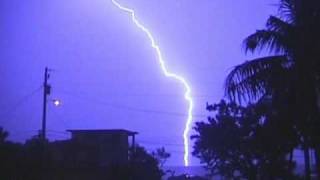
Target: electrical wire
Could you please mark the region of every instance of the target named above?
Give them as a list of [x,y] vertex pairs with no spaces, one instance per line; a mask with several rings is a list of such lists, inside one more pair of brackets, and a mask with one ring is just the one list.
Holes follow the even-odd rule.
[[[185,144],[174,143],[160,142],[151,141],[147,141],[141,140],[143,141],[137,141],[138,143],[150,145],[159,145],[168,146],[183,147],[184,145]],[[190,147],[192,147],[191,145]]]
[[[138,108],[133,107],[124,105],[122,105],[111,103],[106,102],[92,98],[78,96],[73,93],[69,93],[63,92],[63,94],[64,94],[75,97],[75,98],[84,100],[87,102],[94,103],[106,106],[113,108],[130,111],[146,113],[155,114],[165,115],[172,116],[180,117],[184,117],[189,116],[185,113],[173,112],[167,111],[163,111],[150,109]],[[194,117],[201,118],[206,118],[209,116],[198,114],[196,114],[192,116]]]
[[[33,96],[40,90],[41,90],[43,86],[41,86],[37,88],[21,98],[21,99],[17,101],[18,102],[14,104],[14,105],[4,112],[0,114],[0,116],[8,116],[6,115],[10,114],[16,110],[27,101]],[[3,120],[6,118],[1,119]]]
[[[105,94],[106,96],[129,97],[145,97],[143,98],[152,97],[150,98],[156,97],[160,97],[164,98],[165,97],[169,98],[178,97],[182,97],[183,99],[183,95],[179,94],[167,93],[143,93],[145,94],[137,93],[130,93],[132,94],[126,93],[108,93],[110,94]],[[213,95],[203,94],[194,94],[193,96],[196,98],[202,99],[203,98],[212,98],[217,97]],[[64,93],[62,92],[73,93],[70,91],[61,90],[61,88],[60,89],[55,91]],[[85,86],[83,83],[83,85],[75,86],[72,87],[78,87],[75,89],[78,89],[84,86]],[[94,85],[85,85],[87,86],[92,86]],[[64,86],[60,86],[61,87],[64,88],[66,87]],[[87,93],[83,91],[82,91],[81,93]],[[103,84],[101,84],[102,87],[102,85],[106,86]],[[59,85],[54,85],[57,86],[59,87],[59,86]],[[96,85],[98,84],[93,84]]]

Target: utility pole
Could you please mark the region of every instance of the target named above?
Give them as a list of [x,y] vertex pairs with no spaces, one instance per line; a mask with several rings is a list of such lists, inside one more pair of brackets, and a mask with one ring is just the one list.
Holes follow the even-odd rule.
[[51,89],[51,87],[48,83],[48,80],[50,76],[49,71],[49,70],[46,66],[44,75],[43,92],[43,107],[42,122],[41,139],[44,143],[46,139],[46,118],[47,102],[47,97],[50,93]]

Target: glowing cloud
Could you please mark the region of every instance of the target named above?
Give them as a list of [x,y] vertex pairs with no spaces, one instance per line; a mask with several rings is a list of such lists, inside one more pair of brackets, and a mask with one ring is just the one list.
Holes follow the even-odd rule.
[[169,71],[168,70],[163,59],[160,48],[156,43],[154,38],[150,31],[141,23],[138,20],[135,15],[135,11],[134,10],[124,6],[115,0],[111,0],[113,4],[119,8],[119,9],[128,13],[131,15],[132,20],[136,26],[144,32],[148,37],[151,43],[152,48],[154,48],[157,54],[159,63],[164,74],[167,77],[175,79],[184,85],[185,89],[185,98],[187,101],[189,105],[188,110],[188,116],[186,121],[185,128],[183,133],[184,145],[184,164],[185,166],[189,166],[189,132],[191,128],[192,121],[193,101],[193,100],[191,96],[191,89],[189,85],[186,80],[182,77],[176,74]]

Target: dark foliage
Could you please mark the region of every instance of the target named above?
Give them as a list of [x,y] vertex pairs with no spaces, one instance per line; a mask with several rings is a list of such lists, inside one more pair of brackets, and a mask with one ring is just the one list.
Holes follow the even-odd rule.
[[[320,1],[316,0],[280,0],[278,16],[270,16],[266,24],[266,28],[255,32],[247,37],[244,41],[246,52],[268,51],[271,56],[251,60],[239,65],[234,68],[228,76],[225,83],[226,93],[231,100],[238,101],[255,102],[267,96],[272,98],[272,102],[273,106],[278,108],[278,112],[282,111],[282,117],[286,117],[288,123],[295,127],[299,136],[300,144],[305,152],[306,178],[310,180],[310,172],[308,152],[309,148],[315,148],[319,157],[320,147],[320,136],[319,132],[320,124],[319,102],[320,74]],[[318,160],[318,172],[320,175],[320,163]]]
[[128,163],[124,164],[112,164],[108,166],[101,166],[95,163],[77,164],[78,161],[73,154],[78,151],[75,149],[80,145],[72,142],[63,143],[63,148],[59,149],[59,153],[63,153],[65,156],[57,156],[57,151],[53,148],[57,147],[57,142],[44,142],[37,136],[29,140],[24,144],[16,144],[6,140],[9,134],[0,127],[0,179],[9,180],[13,179],[34,180],[40,180],[44,179],[53,180],[69,179],[86,180],[90,179],[117,180],[160,180],[164,174],[160,167],[170,155],[162,148],[153,153],[148,153],[143,147],[139,146],[136,147],[134,152],[130,154]]
[[132,162],[133,166],[132,170],[133,174],[132,178],[136,180],[161,180],[161,179],[164,174],[164,172],[160,169],[159,168],[160,162],[153,156],[147,153],[147,152],[143,147],[137,146],[135,152],[132,157]]
[[196,176],[191,176],[187,175],[183,174],[185,175],[175,176],[169,177],[168,180],[208,180],[207,178]]
[[251,105],[244,107],[239,106],[234,103],[228,103],[222,100],[219,104],[209,105],[207,109],[214,112],[215,116],[207,120],[210,122],[197,122],[195,129],[197,134],[191,137],[195,140],[194,150],[193,154],[200,159],[202,163],[205,163],[206,167],[211,173],[211,175],[221,175],[228,178],[237,179],[242,178],[255,180],[258,179],[275,179],[277,178],[288,179],[292,178],[292,169],[294,164],[287,160],[286,156],[295,145],[295,135],[293,130],[289,130],[287,127],[285,132],[282,127],[287,125],[278,123],[282,121],[277,121],[272,114],[269,113],[270,108],[267,102],[261,102],[256,105]]

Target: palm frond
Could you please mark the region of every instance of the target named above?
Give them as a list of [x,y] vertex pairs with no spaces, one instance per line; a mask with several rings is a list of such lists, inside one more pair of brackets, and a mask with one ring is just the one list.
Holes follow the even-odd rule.
[[277,76],[281,75],[282,71],[288,68],[288,59],[284,56],[270,56],[268,57],[260,58],[248,61],[235,67],[229,74],[225,82],[225,93],[231,100],[241,102],[242,100],[247,101],[253,101],[257,100],[262,96],[272,91],[274,81]]
[[284,35],[288,33],[289,32],[291,32],[293,28],[292,24],[289,24],[291,23],[285,21],[278,17],[274,16],[270,16],[268,20],[267,19],[267,23],[266,25],[268,30],[274,31],[279,33],[280,34]]
[[245,51],[248,52],[248,51],[255,52],[256,50],[261,51],[264,49],[268,50],[271,53],[279,54],[282,53],[286,53],[287,47],[287,37],[281,33],[275,31],[269,30],[257,30],[255,33],[247,37],[244,41]]
[[296,20],[298,12],[297,11],[297,5],[298,1],[296,0],[281,0],[279,8],[279,11],[282,17],[286,19],[285,20],[291,23],[294,23]]
[[245,51],[247,52],[249,51],[254,52],[257,50],[261,51],[261,50],[265,49],[269,50],[270,53],[280,54],[281,53],[285,53],[287,49],[287,37],[281,33],[271,30],[257,30],[255,33],[247,37],[244,41]]

